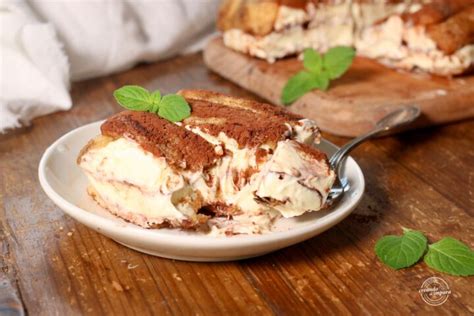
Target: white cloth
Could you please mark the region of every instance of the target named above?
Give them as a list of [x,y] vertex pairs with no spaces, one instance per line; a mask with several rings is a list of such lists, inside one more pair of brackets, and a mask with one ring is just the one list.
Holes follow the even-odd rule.
[[0,0],[0,132],[27,122],[32,118],[59,110],[68,110],[72,105],[68,89],[70,80],[79,80],[109,74],[130,68],[139,61],[152,61],[198,50],[213,32],[219,0],[89,0],[85,1],[69,0],[50,1],[38,0]]

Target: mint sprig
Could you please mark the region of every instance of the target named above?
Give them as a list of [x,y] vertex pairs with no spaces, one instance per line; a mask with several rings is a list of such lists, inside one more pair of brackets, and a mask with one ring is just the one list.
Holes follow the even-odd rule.
[[465,244],[451,237],[446,237],[429,246],[428,252],[424,258],[425,263],[430,267],[438,271],[454,275],[465,276],[474,275],[474,252]]
[[348,47],[344,47],[336,47],[329,49],[323,57],[323,69],[327,72],[329,77],[331,80],[336,79],[340,77],[348,70],[352,63],[355,55],[355,49]]
[[398,236],[390,235],[382,237],[376,244],[375,251],[380,260],[387,265],[394,269],[399,269],[408,267],[418,262],[425,252],[427,245],[427,239],[421,232],[403,228],[404,233],[403,236]]
[[119,104],[126,109],[134,111],[147,111],[156,114],[165,119],[171,122],[178,122],[190,116],[191,112],[191,108],[183,96],[175,94],[170,94],[162,97],[161,92],[157,90],[151,93],[145,88],[135,85],[126,85],[114,91],[113,95]]
[[459,276],[469,276],[474,275],[474,252],[465,244],[451,237],[446,237],[435,243],[430,245],[427,244],[427,240],[423,233],[421,232],[403,228],[404,236],[397,236],[391,235],[385,236],[378,240],[375,246],[375,251],[378,258],[384,263],[392,268],[396,269],[405,268],[414,265],[425,253],[424,261],[429,267],[435,270],[449,274]]
[[171,121],[172,122],[177,122],[181,120],[190,116],[191,111],[190,107],[184,98],[181,95],[171,94],[163,97],[158,108],[158,115]]
[[339,46],[330,49],[323,55],[312,49],[306,49],[303,54],[303,63],[304,69],[290,78],[282,90],[281,101],[284,105],[289,105],[311,90],[318,89],[325,91],[329,88],[330,81],[338,78],[344,74],[349,68],[355,55],[355,50],[350,47]]

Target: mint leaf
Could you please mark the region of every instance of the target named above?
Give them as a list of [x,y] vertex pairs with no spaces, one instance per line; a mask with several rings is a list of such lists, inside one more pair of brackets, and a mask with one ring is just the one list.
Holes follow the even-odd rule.
[[113,95],[119,104],[127,109],[135,111],[145,111],[151,108],[153,102],[148,91],[142,87],[134,85],[126,85],[114,91]]
[[119,104],[127,109],[135,111],[147,111],[159,115],[159,116],[172,122],[178,122],[190,116],[191,108],[185,99],[180,95],[172,94],[162,97],[160,91],[157,90],[152,93],[142,87],[134,85],[128,85],[115,90],[113,94]]
[[324,54],[323,59],[323,68],[328,72],[330,80],[338,78],[344,74],[348,69],[352,63],[353,59],[355,55],[355,50],[350,47],[346,47],[340,46],[338,47],[334,47],[330,49]]
[[457,276],[470,276],[474,275],[474,251],[470,249],[467,245],[451,237],[446,237],[435,243],[430,245],[427,253],[424,258],[425,263],[430,267],[438,271]]
[[322,58],[319,52],[318,52],[313,49],[306,49],[303,54],[304,58],[304,59],[303,63],[305,68],[309,71],[315,74],[319,74],[321,72],[322,68]]
[[317,88],[324,91],[325,91],[329,88],[330,78],[329,80],[329,75],[326,71],[322,71],[319,75],[314,78],[317,83],[316,89]]
[[190,116],[191,110],[189,105],[182,95],[165,95],[161,100],[158,112],[159,116],[168,120],[172,122],[177,122],[182,120]]
[[329,49],[322,57],[318,52],[313,49],[305,49],[303,55],[303,63],[305,70],[301,71],[289,79],[282,91],[281,97],[281,101],[284,105],[288,105],[295,101],[306,93],[316,88],[324,91],[329,88],[330,80],[338,78],[344,74],[350,66],[355,55],[355,51],[352,47],[336,47]]
[[306,71],[301,71],[289,79],[284,88],[283,89],[281,97],[281,102],[286,105],[290,104],[302,96],[306,93],[318,87],[319,83],[312,74]]
[[421,232],[403,228],[404,232],[403,236],[388,235],[379,239],[375,246],[375,251],[379,259],[385,264],[394,269],[399,269],[408,267],[416,263],[421,258],[425,251],[427,246],[427,239]]
[[159,90],[157,90],[151,94],[151,99],[153,104],[151,108],[151,109],[148,110],[153,113],[158,114],[158,111],[161,100],[161,94]]

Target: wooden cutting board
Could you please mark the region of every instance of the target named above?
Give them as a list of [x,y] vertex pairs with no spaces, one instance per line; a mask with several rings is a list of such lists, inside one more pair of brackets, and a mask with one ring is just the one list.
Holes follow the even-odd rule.
[[[372,128],[377,120],[397,107],[404,104],[417,105],[421,109],[423,114],[414,126],[426,126],[450,122],[474,117],[474,75],[451,79],[437,77],[424,74],[414,74],[387,68],[369,59],[357,57],[349,70],[343,77],[332,82],[328,91],[324,92],[316,90],[305,95],[288,108],[292,111],[315,120],[323,131],[342,136],[356,136]],[[234,51],[224,46],[220,37],[209,42],[204,51],[204,60],[209,68],[222,76],[251,91],[274,104],[280,104],[280,93],[287,80],[302,68],[302,63],[295,58],[284,59],[272,64]]]

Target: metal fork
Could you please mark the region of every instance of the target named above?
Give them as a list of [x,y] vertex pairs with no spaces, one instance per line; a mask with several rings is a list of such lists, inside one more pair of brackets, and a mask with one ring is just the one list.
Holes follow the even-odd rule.
[[350,188],[350,184],[347,179],[348,178],[343,177],[341,170],[342,163],[349,153],[356,147],[367,140],[383,134],[387,134],[400,127],[413,122],[420,114],[419,108],[415,106],[403,106],[390,113],[377,122],[375,128],[367,133],[357,137],[347,143],[332,155],[329,161],[331,167],[336,173],[337,177],[329,193],[326,204],[327,203],[330,207],[340,200],[345,192]]

